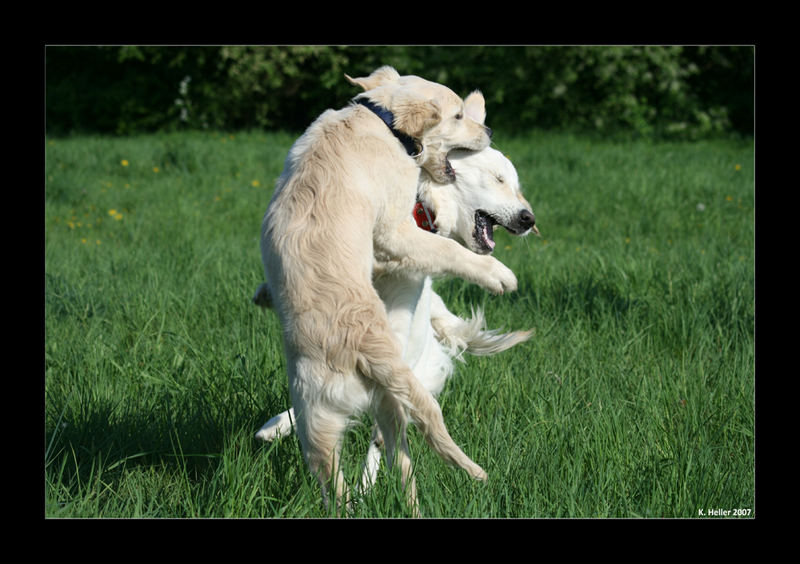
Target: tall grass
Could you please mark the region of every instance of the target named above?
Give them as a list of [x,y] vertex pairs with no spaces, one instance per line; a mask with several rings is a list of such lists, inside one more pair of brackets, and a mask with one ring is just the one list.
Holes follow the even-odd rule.
[[[435,287],[457,314],[483,305],[491,326],[535,330],[534,339],[494,358],[472,358],[460,365],[440,399],[448,428],[458,444],[490,474],[488,483],[476,483],[438,459],[413,429],[410,436],[422,513],[426,517],[698,517],[708,509],[747,510],[754,516],[754,165],[752,142],[617,143],[543,132],[505,140],[499,131],[494,141],[516,164],[543,237],[520,239],[498,231],[495,255],[514,270],[521,282],[517,293],[496,297],[460,280],[438,280]],[[257,238],[262,214],[293,137],[282,134],[178,133],[127,138],[77,137],[46,141],[44,411],[45,516],[51,517],[329,517],[293,436],[268,445],[254,441],[253,434],[266,419],[289,406],[278,319],[248,301],[263,277]],[[356,517],[405,517],[407,513],[397,473],[383,471],[374,490],[353,504]],[[351,483],[357,481],[370,430],[366,419],[346,437],[344,468]]]

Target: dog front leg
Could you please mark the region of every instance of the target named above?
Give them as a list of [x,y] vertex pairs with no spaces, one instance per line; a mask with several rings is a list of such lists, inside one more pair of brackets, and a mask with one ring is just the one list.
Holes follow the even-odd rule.
[[375,243],[376,247],[391,257],[386,266],[391,270],[393,262],[396,269],[413,270],[429,275],[438,275],[445,274],[455,276],[477,284],[495,294],[517,290],[517,279],[513,272],[491,255],[479,255],[467,249],[453,240],[419,229],[412,219],[401,223],[397,229],[376,237]]

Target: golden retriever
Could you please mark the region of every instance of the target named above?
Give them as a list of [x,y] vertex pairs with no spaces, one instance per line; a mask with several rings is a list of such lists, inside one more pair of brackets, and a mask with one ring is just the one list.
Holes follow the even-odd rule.
[[496,293],[517,289],[515,274],[491,256],[475,254],[452,240],[419,229],[408,211],[414,206],[421,166],[438,181],[451,181],[454,173],[446,155],[453,149],[483,150],[489,144],[483,97],[475,91],[464,100],[444,86],[413,76],[402,76],[390,67],[382,67],[365,78],[348,79],[365,91],[342,110],[326,110],[292,146],[262,224],[261,249],[271,303],[282,323],[290,396],[296,415],[296,431],[308,466],[320,482],[326,502],[331,487],[338,502],[346,496],[347,489],[339,466],[343,434],[351,417],[366,409],[373,415],[383,435],[389,464],[398,463],[410,503],[415,504],[416,494],[405,430],[408,415],[431,446],[446,462],[462,467],[473,478],[484,480],[487,474],[458,447],[446,429],[438,403],[403,360],[401,348],[388,320],[385,307],[372,283],[373,266],[377,256],[386,270],[456,275]]
[[[403,359],[426,388],[437,397],[454,370],[454,359],[463,360],[464,353],[476,355],[494,355],[530,338],[531,331],[517,331],[506,333],[486,329],[482,309],[473,310],[472,319],[464,319],[451,313],[439,295],[433,290],[431,277],[418,272],[395,272],[384,276],[378,263],[374,270],[373,284],[385,305],[390,323],[401,344]],[[418,201],[413,211],[419,227],[452,238],[478,253],[490,253],[494,248],[493,225],[500,225],[519,237],[538,232],[531,207],[522,194],[516,170],[510,160],[497,150],[490,147],[480,151],[452,151],[449,156],[456,179],[449,184],[434,183],[427,173],[421,174],[418,191]],[[292,407],[271,418],[256,433],[257,438],[267,441],[292,434],[295,416]],[[366,457],[362,479],[362,490],[366,492],[375,482],[381,457],[382,435],[376,426]],[[266,285],[261,284],[252,299],[257,305],[268,306]]]

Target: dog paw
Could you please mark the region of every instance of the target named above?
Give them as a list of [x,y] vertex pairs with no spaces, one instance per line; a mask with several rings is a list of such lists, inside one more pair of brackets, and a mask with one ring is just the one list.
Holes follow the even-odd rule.
[[270,442],[281,437],[290,435],[293,431],[293,427],[294,413],[292,408],[273,417],[263,425],[255,435],[256,438],[266,442]]
[[256,438],[265,442],[271,442],[284,436],[290,433],[280,425],[272,424],[268,423],[261,427],[255,435]]
[[516,290],[518,286],[518,282],[514,273],[506,266],[496,259],[490,256],[484,257],[490,260],[486,272],[488,276],[487,284],[484,285],[488,290],[495,294],[503,294],[507,292],[512,292]]
[[255,434],[255,438],[265,442],[271,442],[276,439],[280,437],[280,433],[275,429],[268,429],[262,428]]

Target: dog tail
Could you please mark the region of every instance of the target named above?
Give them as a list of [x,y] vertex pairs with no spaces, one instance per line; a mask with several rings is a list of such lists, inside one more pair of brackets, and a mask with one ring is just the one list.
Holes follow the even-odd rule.
[[486,472],[466,455],[455,443],[447,431],[439,404],[404,362],[396,342],[386,337],[392,333],[387,326],[381,330],[381,324],[369,328],[361,343],[357,365],[359,372],[382,388],[407,411],[416,426],[436,453],[448,463],[462,468],[472,477],[478,480],[485,480],[487,476]]
[[271,308],[272,304],[268,286],[267,283],[261,283],[258,287],[252,299],[255,304],[263,308]]
[[431,319],[437,339],[447,350],[452,357],[460,358],[464,352],[479,356],[496,354],[528,340],[532,335],[534,331],[515,331],[504,333],[497,329],[486,329],[486,323],[482,308],[472,309],[472,317],[466,320],[452,315],[446,320],[441,318]]

